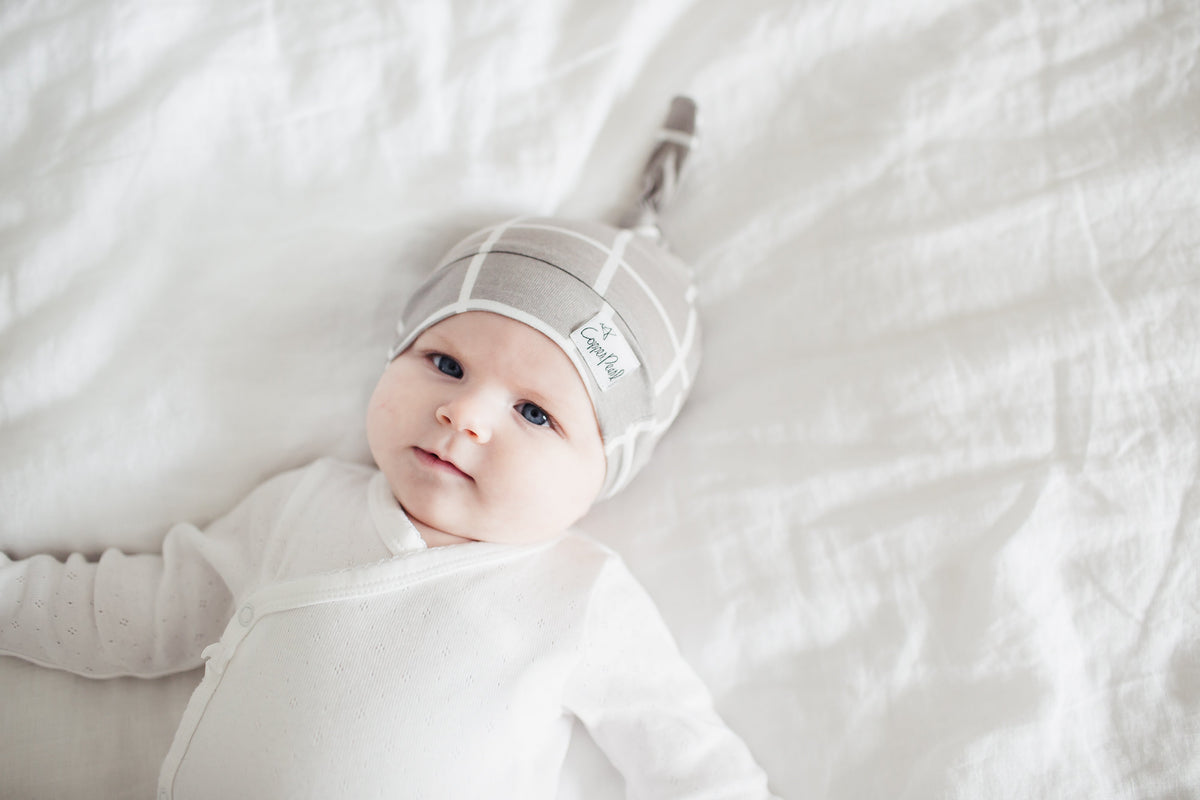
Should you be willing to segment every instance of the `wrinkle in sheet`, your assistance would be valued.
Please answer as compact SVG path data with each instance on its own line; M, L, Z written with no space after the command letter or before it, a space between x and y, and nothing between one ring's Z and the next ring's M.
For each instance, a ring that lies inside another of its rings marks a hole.
M147 544L160 518L217 514L262 476L334 447L357 459L361 404L394 320L391 309L458 231L527 211L607 212L646 150L631 141L674 91L695 92L704 116L703 144L672 222L672 243L697 264L709 350L696 392L639 488L594 513L583 527L620 549L663 608L684 651L712 684L719 707L760 756L780 794L837 797L1182 797L1200 782L1197 752L1197 387L1200 308L1195 277L1198 11L1189 3L816 2L597 4L196 3L172 7L73 0L61 6L0 3L0 85L20 106L0 121L0 172L15 199L0 212L10 318L0 356L28 373L16 393L29 412L2 429L4 534L24 547ZM108 686L124 714L51 681L3 671L15 720L40 720L0 748L0 788L55 780L91 793L151 784L164 707L156 690ZM41 359L91 325L109 360L79 392L42 403L58 367ZM138 282L150 305L122 307L92 275ZM621 796L612 770L565 798ZM126 322L87 311L85 285Z

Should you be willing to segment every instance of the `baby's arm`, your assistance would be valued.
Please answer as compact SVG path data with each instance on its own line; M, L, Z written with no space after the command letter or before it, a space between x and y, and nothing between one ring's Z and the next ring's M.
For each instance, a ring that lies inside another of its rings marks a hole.
M122 675L153 677L199 666L202 648L221 637L237 595L258 572L273 512L277 511L285 488L278 478L260 487L231 513L210 525L206 532L185 524L174 526L165 537L161 554L126 554L110 548L94 563L75 553L62 562L46 554L15 561L0 553L0 653L97 679Z
M707 688L682 658L650 597L618 561L598 583L589 605L587 653L568 690L568 706L585 725L595 741L625 778L628 798L693 798L743 800L772 798L765 775L739 737L729 729L714 709Z
M202 647L219 636L229 612L230 594L224 578L191 540L200 532L176 527L164 540L164 554L129 555L109 549L94 563L75 553L62 562L43 554L16 562L0 555L0 605L6 621L0 633L0 652L41 664L96 678L130 675L149 677L187 669L199 665Z

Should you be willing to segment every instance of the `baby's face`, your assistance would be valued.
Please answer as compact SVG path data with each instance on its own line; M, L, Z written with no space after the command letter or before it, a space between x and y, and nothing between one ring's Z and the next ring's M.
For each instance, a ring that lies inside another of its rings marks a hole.
M566 354L548 338L523 323L493 313L474 311L453 316L427 329L387 367L371 398L367 414L367 434L371 452L401 506L424 533L435 532L471 540L508 543L531 543L559 535L586 513L602 487L606 467L603 446L594 412L582 380Z

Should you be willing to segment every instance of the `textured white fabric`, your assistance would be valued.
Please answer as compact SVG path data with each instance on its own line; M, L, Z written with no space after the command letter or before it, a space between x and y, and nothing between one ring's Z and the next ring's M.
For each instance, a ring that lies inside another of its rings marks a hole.
M367 505L364 479L379 473L362 466L340 469L335 461L321 460L306 470L294 470L267 481L229 513L203 531L191 524L177 524L165 536L161 554L126 554L110 548L93 564L77 553L61 562L46 554L15 562L0 554L0 611L7 623L0 632L0 651L93 678L123 676L154 677L200 666L200 650L217 640L245 595L269 581L372 563L397 552L425 546L388 493ZM379 508L388 502L395 508L389 520Z
M553 798L576 716L622 772L632 797L768 798L765 778L743 745L713 712L707 690L682 660L652 603L615 554L576 533L528 548L476 543L427 550L376 470L325 459L267 482L207 532L181 525L166 536L163 556L126 557L110 551L95 565L74 557L62 565L45 555L14 562L0 557L1 652L96 678L124 674L155 676L205 663L205 676L189 702L161 772L159 797L369 798L391 796Z
M620 210L669 97L686 92L702 108L703 139L664 224L671 245L696 271L706 358L687 406L636 480L581 525L620 554L651 595L726 719L787 798L1181 798L1200 787L1200 570L1200 269L1200 4L1189 1L826 0L474 2L9 0L0 4L0 547L14 557L50 550L157 552L171 523L213 521L267 477L325 455L367 462L361 417L405 299L452 242L492 221L533 214L603 219ZM0 796L147 798L196 675L93 681L0 658ZM580 736L559 787L564 800L621 798L622 781Z

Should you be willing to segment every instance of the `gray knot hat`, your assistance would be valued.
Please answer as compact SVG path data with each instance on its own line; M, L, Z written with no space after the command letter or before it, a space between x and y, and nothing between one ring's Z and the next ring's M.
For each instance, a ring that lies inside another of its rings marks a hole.
M700 330L691 275L686 265L666 249L657 225L657 213L672 195L695 132L695 104L688 98L674 98L656 148L648 161L638 202L617 227L600 222L549 218L518 218L472 233L453 247L408 301L389 360L404 352L424 330L453 315L470 311L489 311L525 323L554 341L572 361L592 400L605 450L607 471L600 497L609 497L625 486L649 458L656 442L675 419L692 386L700 362Z

